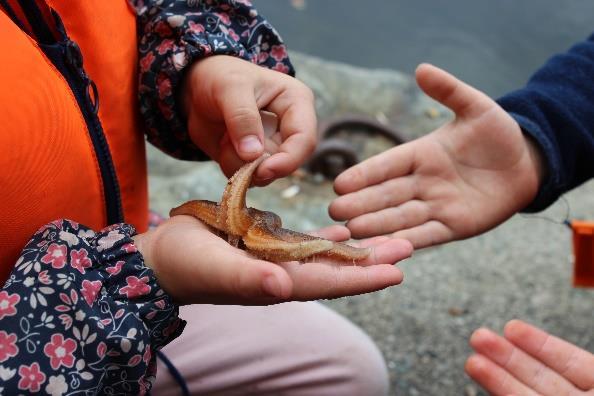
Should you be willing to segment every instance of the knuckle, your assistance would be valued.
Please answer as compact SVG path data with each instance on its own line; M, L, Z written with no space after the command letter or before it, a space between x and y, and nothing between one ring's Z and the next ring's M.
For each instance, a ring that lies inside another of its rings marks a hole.
M350 176L353 181L360 185L366 186L369 185L367 178L362 166L356 166L352 168L351 168L350 172L351 172Z
M311 88L302 83L300 83L300 92L304 99L311 102L314 102L315 98L315 94Z
M259 121L259 114L255 109L245 106L234 108L229 116L228 121L240 127L246 128L253 125Z
M311 135L303 141L302 147L306 157L309 157L314 151L316 147L317 143L317 135L313 134L309 134Z
M233 293L238 297L242 299L248 299L254 297L255 295L252 285L250 281L250 277L242 271L236 273L232 281L232 285Z

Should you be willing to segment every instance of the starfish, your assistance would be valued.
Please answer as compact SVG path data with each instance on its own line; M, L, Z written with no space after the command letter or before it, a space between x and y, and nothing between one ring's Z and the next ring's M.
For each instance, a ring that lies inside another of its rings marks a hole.
M273 262L298 261L303 261L310 258L321 256L343 261L359 261L369 256L371 250L367 248L356 248L343 243L336 242L283 228L281 218L274 213L246 207L246 195L256 169L268 155L264 155L256 160L241 167L229 180L225 189L220 203L206 200L193 200L171 210L169 216L182 215L191 215L213 228L225 234L229 243L237 247L243 248L254 256Z

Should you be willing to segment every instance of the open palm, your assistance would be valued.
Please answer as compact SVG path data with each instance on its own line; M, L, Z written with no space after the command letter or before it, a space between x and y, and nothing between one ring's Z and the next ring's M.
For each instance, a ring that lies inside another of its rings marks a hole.
M539 162L537 150L523 134L517 123L489 97L438 68L422 64L417 71L417 80L421 88L429 95L455 112L454 120L420 139L401 145L369 159L347 170L335 180L335 191L341 195L330 205L330 215L336 220L348 220L347 226L356 238L392 233L396 237L408 239L418 248L472 236L494 227L527 205L535 196L539 181Z
M361 244L373 249L369 257L355 266L350 263L334 263L325 261L306 263L289 262L277 264L255 258L232 246L225 240L214 234L201 221L189 216L174 216L153 230L135 237L135 241L146 262L154 271L161 286L179 303L207 303L253 305L263 305L295 300L314 300L324 298L332 298L369 292L398 284L402 281L402 272L392 264L410 256L412 248L409 242L385 237L375 238ZM348 239L350 233L345 227L335 226L321 231L317 235L334 240Z

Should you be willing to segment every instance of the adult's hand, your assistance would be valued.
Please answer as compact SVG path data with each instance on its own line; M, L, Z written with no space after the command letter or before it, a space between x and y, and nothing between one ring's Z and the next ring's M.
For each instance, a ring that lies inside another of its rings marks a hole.
M503 337L487 329L479 329L471 335L470 344L476 353L468 358L465 369L469 376L486 390L494 395L508 395L527 396L594 395L594 355L568 342L547 333L542 330L518 320L511 320L505 327Z
M348 220L347 226L356 238L387 234L410 240L416 249L476 235L496 226L529 204L535 196L541 179L541 160L537 148L522 132L517 122L485 94L469 86L442 70L430 65L420 65L416 74L418 84L430 96L455 112L455 119L422 138L396 147L358 164L339 175L335 182L335 190L340 196L330 206L330 214L336 221Z
M214 234L201 222L191 216L174 216L154 229L133 238L147 265L153 269L162 288L181 304L206 303L252 305L263 305L295 300L313 300L359 294L375 291L401 283L403 276L401 271L393 264L410 256L412 249L410 242L383 237L375 238L360 244L373 249L368 259L358 263L338 263L319 261L307 263L289 262L277 264L252 257L244 251L231 246L223 239ZM317 235L336 240L343 240L349 237L349 231L345 227L335 226L321 231Z
M182 94L183 108L188 118L189 133L194 143L221 166L224 173L229 177L242 165L261 156L265 150L272 155L259 168L255 176L255 184L262 185L289 174L298 168L308 157L314 149L317 139L316 121L313 92L297 79L232 56L216 55L200 60L191 66L185 79ZM279 121L279 131L266 137L259 110L266 110L275 114Z

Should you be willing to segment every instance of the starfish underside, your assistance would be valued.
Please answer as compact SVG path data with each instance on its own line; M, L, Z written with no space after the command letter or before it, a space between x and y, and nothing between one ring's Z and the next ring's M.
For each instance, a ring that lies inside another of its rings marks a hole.
M279 216L272 212L246 207L246 194L251 182L254 172L266 156L262 156L258 159L245 165L236 172L228 182L220 203L206 200L193 200L171 210L169 216L182 215L189 215L226 234L228 242L235 246L243 248L257 257L274 262L295 261L303 261L314 256L327 257L344 261L357 261L366 258L370 253L370 249L356 248L345 244L324 239L282 228L282 222Z

